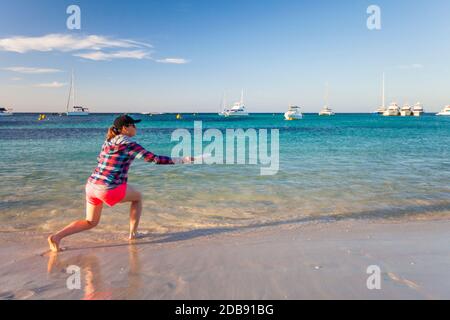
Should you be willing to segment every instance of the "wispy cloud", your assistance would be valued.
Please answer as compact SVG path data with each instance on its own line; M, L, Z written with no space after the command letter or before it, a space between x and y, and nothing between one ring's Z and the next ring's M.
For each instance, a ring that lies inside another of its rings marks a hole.
M132 40L122 39L113 39L108 37L96 35L80 36L65 34L50 34L38 37L27 37L19 36L0 39L0 50L19 53L24 53L32 51L47 52L53 51L70 52L85 50L101 50L107 48L132 48L145 47L149 48L153 47L149 44Z
M412 64L408 65L400 65L396 66L397 69L401 69L405 70L412 69L422 69L425 67L421 64Z
M20 81L23 79L19 77L14 77L9 80L14 81Z
M164 59L155 60L159 63L174 64L186 64L190 61L182 58L166 58Z
M150 58L150 52L142 50L131 50L127 51L120 51L111 53L107 53L102 51L98 51L83 53L74 54L74 56L80 57L86 59L97 61L108 61L114 59L139 59L139 60L143 59Z
M110 37L98 35L85 35L85 36L69 34L49 34L47 35L33 37L21 36L17 36L6 38L0 38L0 51L12 52L22 54L30 52L57 52L70 53L74 56L95 61L109 61L115 59L150 59L160 63L179 64L184 64L190 61L180 58L168 58L157 60L151 58L151 53L150 49L154 47L150 44L129 39L117 39ZM22 70L10 70L25 73L47 73L45 72L33 72L32 68L22 68Z
M20 73L25 74L41 74L56 73L61 72L63 71L58 69L44 68L24 67L6 67L8 68L3 68L3 70Z
M63 87L67 85L67 83L62 83L55 81L56 82L47 83L43 83L34 85L34 87L43 88L59 88Z

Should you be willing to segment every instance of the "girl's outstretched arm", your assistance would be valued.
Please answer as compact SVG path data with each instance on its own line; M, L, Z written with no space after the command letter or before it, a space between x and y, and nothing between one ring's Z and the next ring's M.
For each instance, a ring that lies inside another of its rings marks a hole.
M139 159L143 157L144 161L154 163L160 165L170 165L187 163L191 163L194 161L192 157L177 158L173 158L166 156L159 156L147 150L137 143L134 142L129 145L130 149L130 153Z

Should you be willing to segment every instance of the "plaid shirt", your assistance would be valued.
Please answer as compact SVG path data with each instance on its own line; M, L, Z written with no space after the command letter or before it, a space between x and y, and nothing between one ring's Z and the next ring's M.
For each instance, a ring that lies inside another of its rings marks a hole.
M103 144L102 150L98 158L98 165L88 180L89 183L105 187L108 189L114 188L122 184L127 182L128 176L128 171L132 161L136 158L142 158L147 162L152 162L163 165L170 164L174 164L174 160L169 157L162 156L158 156L146 150L140 145L135 142L131 141L129 137L124 135L118 135Z

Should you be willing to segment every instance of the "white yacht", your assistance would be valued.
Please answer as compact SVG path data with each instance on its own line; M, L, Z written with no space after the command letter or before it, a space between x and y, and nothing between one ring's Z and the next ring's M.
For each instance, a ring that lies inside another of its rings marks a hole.
M0 116L11 116L13 115L12 110L13 109L11 109L0 107Z
M412 110L414 116L418 117L423 115L424 114L424 110L423 107L420 102L419 102L415 104Z
M325 106L319 113L320 116L332 116L336 114L327 106Z
M382 115L386 112L385 101L385 75L383 72L382 94L382 105L373 113L378 114Z
M290 105L288 110L284 115L284 116L286 120L301 120L303 117L303 115L300 109L300 107L296 106Z
M383 116L399 116L400 114L400 109L397 103L393 102L386 110L383 114Z
M411 107L409 104L405 104L401 109L400 111L400 115L403 116L412 116L413 114Z
M244 117L249 116L249 115L244 104L244 94L242 90L241 96L241 100L238 102L234 103L234 105L229 109L228 110L225 106L224 108L220 113L219 111L219 116L228 117Z
M329 106L329 91L328 84L327 82L326 89L326 94L325 99L326 103L322 110L319 112L319 116L334 116L335 114L331 108Z
M88 116L89 114L89 109L85 107L76 105L75 85L74 80L74 73L72 69L72 71L71 84L69 94L66 110L66 115L69 116ZM69 111L69 107L71 100L72 97L72 107Z
M450 105L447 106L442 110L438 113L435 115L442 116L450 116Z

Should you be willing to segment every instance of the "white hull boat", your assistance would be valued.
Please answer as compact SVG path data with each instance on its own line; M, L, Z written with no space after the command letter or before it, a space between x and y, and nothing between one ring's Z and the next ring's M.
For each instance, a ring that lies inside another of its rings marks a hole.
M400 109L396 103L392 103L383 114L383 116L399 116L400 114Z
M420 103L416 103L413 108L412 111L413 115L417 117L422 116L424 114L424 110L421 104Z
M303 114L301 112L300 108L297 106L289 106L289 107L288 111L284 114L285 119L290 121L293 120L300 120L303 118Z
M448 106L447 105L444 109L435 115L439 116L450 116L450 105L449 105Z

